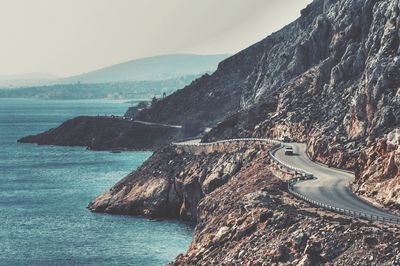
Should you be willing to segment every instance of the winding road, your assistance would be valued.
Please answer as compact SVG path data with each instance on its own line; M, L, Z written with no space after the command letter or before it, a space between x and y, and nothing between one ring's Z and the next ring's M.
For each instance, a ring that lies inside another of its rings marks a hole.
M220 144L231 142L266 142L272 144L278 148L274 148L269 152L270 156L282 166L290 169L307 176L315 179L293 182L291 187L292 193L314 204L327 209L353 216L373 220L395 223L400 223L400 217L390 213L384 210L373 206L367 202L357 197L350 189L350 185L354 178L353 174L348 172L328 167L310 160L306 153L306 145L299 143L281 143L277 141L266 139L258 139L250 138L248 139L237 139L223 140L211 143L200 143L200 139L173 143L173 145L182 146L202 146ZM284 149L285 145L293 147L294 155L285 155Z
M184 128L180 125L175 125L167 124L152 122L145 121L139 120L134 119L130 117L121 116L117 116L111 115L113 116L107 116L106 114L105 118L118 120L122 121L126 121L130 122L135 123L152 126L168 127L171 128L181 129Z
M134 120L131 122L147 125L160 126L164 127L168 127L173 128L182 129L182 126L178 125L174 125L166 124L161 123L149 122L138 120Z
M349 184L354 180L354 175L350 173L321 165L310 160L306 153L306 145L298 143L283 144L286 146L292 146L294 150L294 155L284 155L284 149L277 150L274 154L278 159L287 164L305 170L313 175L316 179L299 182L294 185L294 190L300 194L305 195L309 198L318 202L339 208L360 212L370 215L385 217L388 219L398 219L399 217L391 214L381 209L375 207L362 200L352 193Z

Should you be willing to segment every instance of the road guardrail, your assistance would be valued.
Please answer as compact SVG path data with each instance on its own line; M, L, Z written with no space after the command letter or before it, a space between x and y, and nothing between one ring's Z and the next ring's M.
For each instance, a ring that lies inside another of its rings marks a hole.
M296 197L314 206L318 207L334 212L342 214L356 218L363 219L370 221L376 221L395 224L400 224L400 218L391 218L383 216L375 215L371 213L355 211L347 209L336 207L325 203L319 202L308 197L295 191L295 184L299 182L316 179L313 175L305 170L300 168L294 167L285 163L279 159L274 155L276 151L284 147L282 142L270 139L254 138L237 138L206 143L202 143L186 141L182 142L175 142L171 145L180 146L208 146L217 145L235 142L264 142L269 144L273 144L272 148L268 152L268 154L274 163L284 168L290 172L294 172L295 177L287 181L288 189L289 192Z

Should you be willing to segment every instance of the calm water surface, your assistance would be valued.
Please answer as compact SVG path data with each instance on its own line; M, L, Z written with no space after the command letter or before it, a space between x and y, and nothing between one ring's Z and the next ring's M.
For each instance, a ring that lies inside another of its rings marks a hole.
M124 216L116 216L91 213L85 208L90 200L111 186L125 175L137 167L152 154L148 152L135 152L115 154L108 152L94 152L79 148L44 146L16 143L18 138L43 131L55 126L67 119L80 115L114 114L122 115L129 105L115 101L56 101L17 99L0 99L0 265L161 265L173 259L178 254L186 251L191 239L192 227L181 223L172 221L153 222L143 219Z

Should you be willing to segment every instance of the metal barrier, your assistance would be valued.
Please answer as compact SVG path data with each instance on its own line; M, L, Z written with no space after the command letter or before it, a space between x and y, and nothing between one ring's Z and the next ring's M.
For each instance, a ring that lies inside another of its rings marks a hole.
M172 143L172 145L179 146L207 146L216 145L235 142L264 142L269 144L273 144L272 148L268 152L268 154L274 163L275 163L281 167L286 168L290 173L290 171L294 172L295 177L287 181L288 189L289 192L298 198L303 200L313 205L327 210L357 218L364 219L371 221L378 221L386 223L400 224L400 218L392 218L376 215L371 214L369 213L356 211L340 208L327 204L319 202L308 197L295 191L294 187L296 183L309 180L316 179L312 174L303 169L299 168L293 167L287 164L280 160L274 155L276 151L282 148L283 146L282 142L269 139L255 138L240 138L236 139L223 140L207 143L190 143L190 141L183 142L177 143ZM296 175L301 174L298 176Z
M239 139L234 139L222 140L213 142L205 143L191 143L189 139L189 141L179 142L173 142L172 145L179 146L210 146L214 145L230 143L235 142L243 142L241 141L248 142L264 142L269 144L273 144L275 145L279 143L280 145L280 142L275 140L258 138L237 138Z
M306 180L315 179L305 176L300 176L289 180L287 183L289 192L294 195L298 198L303 200L315 206L319 207L338 213L343 214L357 218L365 219L371 221L378 221L388 223L400 224L400 218L391 218L372 214L368 213L350 210L348 209L340 208L327 204L316 201L310 198L295 191L294 188L295 183Z

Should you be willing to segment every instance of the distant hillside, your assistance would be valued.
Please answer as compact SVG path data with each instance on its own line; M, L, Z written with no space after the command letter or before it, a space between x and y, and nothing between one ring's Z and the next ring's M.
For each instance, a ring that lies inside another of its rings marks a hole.
M42 79L43 82L23 82L25 80L15 80L13 84L21 84L20 87L6 85L1 87L1 75L0 78L0 92L0 97L14 97L56 99L147 99L156 95L170 94L175 91L191 83L190 82L206 73L210 73L215 71L220 61L224 60L229 55L199 55L178 54L174 55L169 55L159 56L134 60L77 76L61 79Z
M216 70L218 63L228 57L229 55L224 54L220 55L203 55L181 54L176 54L172 55L165 55L145 58L133 60L123 63L107 67L91 72L59 80L58 83L74 83L78 82L85 83L97 83L118 82L133 81L156 80L162 80L171 79L184 76L195 75Z
M0 89L0 98L29 98L52 99L64 100L81 99L103 99L150 100L154 95L158 98L162 97L164 94L168 95L190 83L193 80L199 77L199 75L191 75L171 79L161 80L138 81L99 83L88 84L82 83L64 84L60 84L45 86L37 86L9 89Z
M171 80L185 78L191 76L199 76L203 74L212 72L216 70L219 63L230 56L226 54L210 55L176 54L172 55L164 55L138 59L129 61L119 64L110 66L97 70L79 75L65 78L59 78L53 75L36 73L20 75L0 76L0 88L5 89L12 89L26 87L36 87L53 85L82 83L86 84L107 83L135 82L140 81L154 81Z

